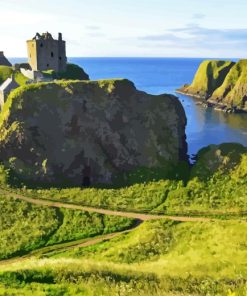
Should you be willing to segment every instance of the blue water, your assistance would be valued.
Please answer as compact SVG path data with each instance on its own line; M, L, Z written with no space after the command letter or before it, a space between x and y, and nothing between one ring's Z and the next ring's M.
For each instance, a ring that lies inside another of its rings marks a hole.
M143 90L149 93L154 94L169 93L176 94L183 105L186 113L188 123L186 129L189 154L195 154L201 148L211 144L217 144L225 142L237 142L247 146L247 115L243 114L227 114L211 109L207 109L197 104L195 99L174 93L177 88L186 83L191 83L194 75L200 63L203 59L164 58L73 58L68 60L79 65L90 75L90 79L119 78L127 78L133 81L138 89ZM23 59L12 59L12 62L18 62L23 61Z

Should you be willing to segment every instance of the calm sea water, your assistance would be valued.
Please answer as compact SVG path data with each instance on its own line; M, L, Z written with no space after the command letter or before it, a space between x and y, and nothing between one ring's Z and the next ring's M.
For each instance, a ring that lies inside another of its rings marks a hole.
M145 91L152 94L156 94L167 93L176 94L183 105L186 113L188 123L186 129L187 139L189 150L189 154L195 154L201 148L211 144L217 144L225 142L237 142L247 146L247 115L243 114L227 114L211 109L207 109L197 104L195 99L174 93L177 88L186 83L191 83L194 75L200 63L203 59L164 58L73 58L68 60L79 65L90 75L90 79L119 78L126 78L132 80L138 89ZM12 59L12 62L19 62L24 59Z

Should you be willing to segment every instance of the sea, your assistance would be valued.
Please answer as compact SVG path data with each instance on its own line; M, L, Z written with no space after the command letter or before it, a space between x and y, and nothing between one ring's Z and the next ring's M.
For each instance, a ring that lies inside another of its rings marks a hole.
M203 147L213 144L218 144L228 142L233 142L240 143L247 147L247 114L226 114L220 111L216 111L211 108L206 108L197 104L198 100L193 98L176 93L176 89L187 83L191 83L200 63L205 59L203 58L110 58L88 58L75 57L67 59L72 63L79 65L89 74L91 80L114 78L126 78L134 82L137 88L148 93L157 95L167 93L176 95L184 107L187 118L187 122L186 131L188 147L188 153L191 157ZM19 58L12 58L10 62L15 63L25 61L25 59Z

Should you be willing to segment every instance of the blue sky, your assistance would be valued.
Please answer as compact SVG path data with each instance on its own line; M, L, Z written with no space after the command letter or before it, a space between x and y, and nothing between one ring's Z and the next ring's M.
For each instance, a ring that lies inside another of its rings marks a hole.
M61 31L67 43L67 52L68 56L129 57L228 57L247 58L247 20L246 16L247 6L247 1L241 0L130 0L44 0L40 1L32 0L10 0L6 1L0 0L0 49L5 51L6 56L13 57L26 57L26 40L33 37L35 33L49 31L55 36Z

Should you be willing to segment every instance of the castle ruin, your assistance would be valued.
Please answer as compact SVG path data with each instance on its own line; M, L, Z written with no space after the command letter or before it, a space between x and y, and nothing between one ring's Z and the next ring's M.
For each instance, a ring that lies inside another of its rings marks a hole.
M62 39L62 35L60 32L58 35L58 40L53 39L52 35L48 32L42 34L36 33L35 37L31 40L27 40L28 61L33 71L40 71L53 70L56 72L61 72L66 71L67 60L66 53L66 42Z

